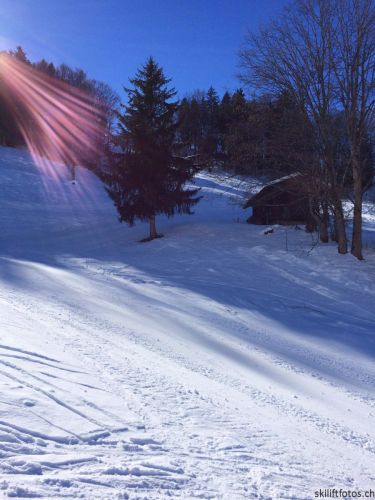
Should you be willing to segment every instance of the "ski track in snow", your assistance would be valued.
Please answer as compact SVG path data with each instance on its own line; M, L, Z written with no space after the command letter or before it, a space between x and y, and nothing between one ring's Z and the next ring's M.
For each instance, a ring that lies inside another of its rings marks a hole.
M264 236L263 228L242 223L248 215L239 208L243 187L202 173L197 180L204 196L194 215L158 221L166 237L148 244L138 244L147 228L141 224L131 230L117 223L115 212L98 181L86 169L78 169L76 186L70 185L66 171L57 166L58 180L49 172L39 172L24 151L0 148L0 387L0 497L135 499L184 498L229 499L266 498L311 499L318 488L375 488L375 284L375 255L371 249L375 221L369 212L366 262L359 263L350 256L337 257L334 246L318 246L311 251L311 236L293 229L275 228L275 234Z

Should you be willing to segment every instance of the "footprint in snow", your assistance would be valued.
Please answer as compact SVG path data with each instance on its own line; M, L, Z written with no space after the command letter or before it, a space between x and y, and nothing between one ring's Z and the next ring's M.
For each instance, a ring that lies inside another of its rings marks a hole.
M32 400L26 399L25 398L22 402L23 405L27 407L31 407L35 406L36 402Z

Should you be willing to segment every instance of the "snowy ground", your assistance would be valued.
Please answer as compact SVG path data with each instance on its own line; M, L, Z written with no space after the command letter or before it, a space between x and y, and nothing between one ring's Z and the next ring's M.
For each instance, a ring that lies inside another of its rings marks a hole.
M333 245L313 247L310 235L293 229L276 228L274 234L264 236L263 228L243 223L248 215L238 207L241 191L206 174L198 178L204 198L193 215L158 221L165 238L146 244L137 243L148 231L142 223L131 230L117 222L115 211L98 181L84 169L78 171L78 185L72 185L65 170L40 173L24 152L0 148L0 496L23 497L108 499L125 498L219 498L231 500L247 498L312 498L318 488L375 489L375 254L372 248L375 218L370 212L366 220L368 248L365 263L348 256L338 256Z

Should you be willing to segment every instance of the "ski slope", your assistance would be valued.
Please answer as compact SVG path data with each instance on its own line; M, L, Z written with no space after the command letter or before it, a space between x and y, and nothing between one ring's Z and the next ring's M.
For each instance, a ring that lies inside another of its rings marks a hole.
M204 196L194 215L157 220L165 237L143 245L138 241L148 233L144 223L131 229L119 223L114 209L98 180L86 169L78 169L76 186L69 183L69 172L57 166L41 173L24 150L0 149L0 496L17 498L158 499L164 498L245 499L311 499L318 488L375 489L375 253L371 246L375 217L369 214L365 222L368 240L365 262L358 262L349 255L338 257L334 245L318 246L306 232L276 227L274 234L264 235L262 227L246 225L247 214L240 207L242 188L205 173L196 178Z

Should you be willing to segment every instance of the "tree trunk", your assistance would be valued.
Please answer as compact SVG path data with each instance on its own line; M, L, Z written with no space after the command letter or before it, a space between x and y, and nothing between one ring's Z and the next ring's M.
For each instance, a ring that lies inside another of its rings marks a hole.
M352 158L354 191L354 202L353 221L352 238L351 251L352 255L356 257L360 260L363 260L362 249L362 201L363 195L361 166L358 158Z
M157 238L156 224L155 220L155 216L153 216L149 218L149 236L150 240Z
M337 224L336 219L335 217L332 225L331 228L331 240L337 242L338 242L337 229Z
M348 250L347 247L347 241L345 223L344 216L341 199L335 201L334 208L335 222L336 232L338 247L338 253L342 254L346 254Z
M326 203L324 203L323 206L322 210L322 215L320 221L319 234L320 232L320 241L324 243L328 243L329 239L329 235L328 228L329 218L328 207Z

